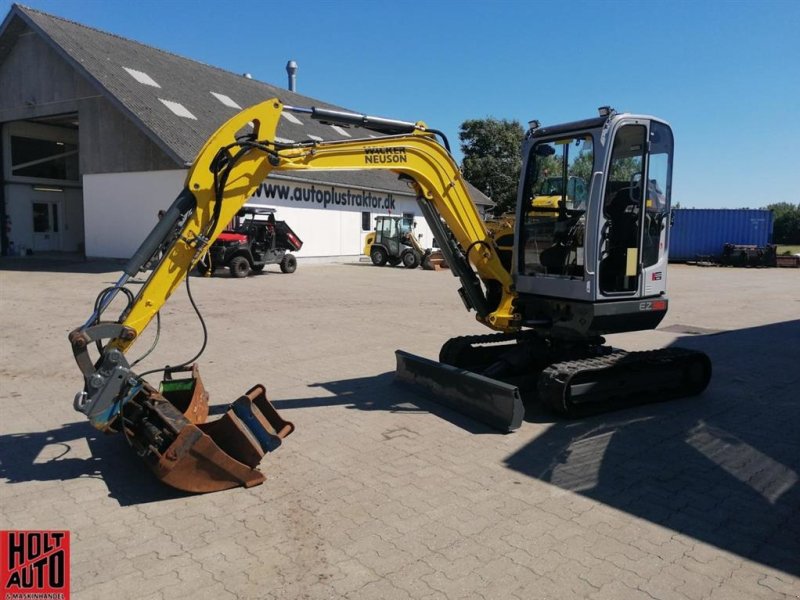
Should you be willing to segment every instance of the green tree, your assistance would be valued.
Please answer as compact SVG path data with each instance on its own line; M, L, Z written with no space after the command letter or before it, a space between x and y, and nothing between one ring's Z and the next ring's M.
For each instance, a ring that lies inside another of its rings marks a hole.
M581 177L588 187L591 180L593 169L593 162L592 164L593 154L591 151L581 151L581 152L570 167L570 175Z
M769 204L766 208L773 212L774 225L773 230L773 242L779 244L800 244L800 204L796 205L786 202Z
M468 120L461 124L459 136L464 157L461 166L464 178L492 199L496 204L495 213L513 211L516 203L517 187L521 169L521 147L525 131L517 120L502 120L491 118Z

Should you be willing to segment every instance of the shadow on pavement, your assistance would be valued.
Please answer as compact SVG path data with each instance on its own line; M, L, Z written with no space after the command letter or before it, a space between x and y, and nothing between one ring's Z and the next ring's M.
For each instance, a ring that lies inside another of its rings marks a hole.
M89 274L121 273L127 261L110 259L98 260L88 260L76 255L50 255L46 256L34 255L29 257L0 257L0 271L49 272Z
M318 387L334 394L336 396L313 397L276 400L271 401L277 410L315 408L329 406L344 406L351 409L369 411L373 410L397 413L431 413L471 433L496 435L497 431L474 420L426 399L414 391L393 384L394 372L387 372L376 376L309 384L309 387ZM225 412L227 405L210 406L210 415L220 415Z
M128 445L122 435L105 435L93 429L87 421L65 424L59 429L43 432L0 435L0 479L6 479L5 485L30 481L53 481L83 478L98 478L103 480L108 488L110 497L118 501L121 506L126 506L187 496L186 494L160 483ZM91 454L91 458L77 458L69 456L76 444L82 444L84 439L88 444Z
M800 369L796 359L800 341L800 320L722 333L681 339L675 345L703 350L711 356L714 372L709 389L699 397L645 406L573 422L557 422L529 444L506 459L507 467L754 561L794 574L800 574Z

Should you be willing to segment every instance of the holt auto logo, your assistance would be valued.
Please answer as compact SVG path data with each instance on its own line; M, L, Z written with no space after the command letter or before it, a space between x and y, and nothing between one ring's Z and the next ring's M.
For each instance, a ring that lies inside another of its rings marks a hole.
M69 569L70 547L69 531L5 531L0 531L0 600L69 600Z

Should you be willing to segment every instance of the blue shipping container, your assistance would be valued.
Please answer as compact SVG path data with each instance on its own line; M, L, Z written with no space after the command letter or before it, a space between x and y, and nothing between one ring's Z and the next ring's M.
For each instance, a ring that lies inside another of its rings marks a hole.
M773 230L773 213L768 210L734 209L673 209L673 225L670 233L669 250L669 261L693 260L699 256L720 257L724 244L728 243L763 247L771 242Z

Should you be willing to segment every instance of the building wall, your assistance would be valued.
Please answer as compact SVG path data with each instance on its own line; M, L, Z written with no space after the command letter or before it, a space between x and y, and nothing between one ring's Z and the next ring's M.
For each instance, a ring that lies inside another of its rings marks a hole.
M58 115L76 115L78 124L79 170L82 175L109 172L174 170L178 165L103 96L100 91L35 33L17 25L9 29L4 41L15 40L0 56L0 124L20 127L26 121ZM3 186L3 208L10 221L10 231L2 230L2 244L5 251L13 241L15 254L25 249L79 252L97 244L97 239L91 243L84 240L84 222L94 225L103 222L92 214L83 215L83 201L80 187L68 187L59 195L37 192L28 185L7 180ZM33 233L33 203L58 199L60 231L54 244L47 245ZM146 178L158 181L157 174Z
M409 213L415 215L417 235L422 235L422 246L427 247L431 245L432 236L412 196L400 196L358 189L293 183L268 179L249 202L277 208L276 218L287 222L305 244L297 256L301 259L321 258L325 259L354 258L360 256L367 231L362 231L362 212L370 212L369 225L374 227L374 218L380 215ZM167 208L182 189L186 175L185 170L85 175L83 181L86 251L87 257L129 258L156 222L158 210ZM340 204L325 202L324 193L317 202L317 191L338 194ZM288 198L278 198L275 186L281 186ZM275 193L266 196L270 185ZM341 204L342 198L348 200L346 205Z
M376 216L413 214L417 225L415 230L423 247L430 247L433 239L431 231L421 214L414 196L348 187L286 181L282 179L268 178L257 190L249 202L278 208L277 218L286 220L304 242L303 252L297 256L335 256L360 255L367 232L362 229L362 212L370 212L369 223L372 229L375 224L374 220ZM314 238L306 240L288 215L297 215L299 223L308 224L308 230L314 234ZM338 236L335 226L338 218Z
M19 36L0 64L0 122L35 119L48 116L72 113L78 113L80 140L80 169L83 174L175 169L180 166L172 159L104 96L98 88L81 74L36 34L28 30Z
M156 225L158 211L169 207L183 187L186 171L182 170L83 175L83 186L86 257L128 258L133 254L147 234Z
M80 252L83 248L83 217L80 203L81 189L67 187L61 188L60 192L38 191L29 184L8 183L5 187L6 199L5 213L9 220L8 241L13 244L14 254L21 255L30 250L37 252L52 249L45 246L40 246L41 242L34 239L33 226L33 202L55 202L58 207L59 232L56 240L53 240L53 250L65 252Z
M0 64L0 120L5 122L57 114L77 112L79 99L91 97L99 93L52 49L36 34L28 30L21 34Z
M91 97L80 102L79 125L82 173L87 174L173 170L180 166L169 157L114 106L104 97Z

